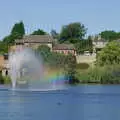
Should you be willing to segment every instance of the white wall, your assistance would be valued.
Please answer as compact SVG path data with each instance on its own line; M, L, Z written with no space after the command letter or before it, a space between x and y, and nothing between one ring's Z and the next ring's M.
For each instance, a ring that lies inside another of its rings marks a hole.
M96 55L94 54L89 56L81 55L76 56L77 62L78 63L92 63L96 61Z

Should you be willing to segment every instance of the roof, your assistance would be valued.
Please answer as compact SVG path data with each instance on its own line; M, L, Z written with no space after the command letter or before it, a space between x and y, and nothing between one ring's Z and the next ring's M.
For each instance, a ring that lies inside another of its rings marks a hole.
M102 39L96 40L98 39L93 40L93 42L107 42L107 40L100 38Z
M54 39L53 40L52 36L48 35L30 35L28 36L24 36L23 39L19 39L15 40L15 43L52 43Z
M56 44L55 46L54 44L53 50L75 50L74 45L72 44Z

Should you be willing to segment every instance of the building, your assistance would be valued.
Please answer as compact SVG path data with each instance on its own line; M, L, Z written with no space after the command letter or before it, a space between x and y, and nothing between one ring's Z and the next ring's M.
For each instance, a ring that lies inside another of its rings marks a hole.
M31 48L36 49L41 45L45 45L49 47L50 48L52 52L62 53L66 55L71 54L76 55L76 51L73 44L58 44L55 39L54 39L49 35L30 35L28 36L24 36L23 39L19 39L15 40L15 45L10 47L9 52L12 52L17 50L15 49L20 50L27 47ZM8 56L9 58L8 54L4 54L6 55L1 55L0 58L0 72L1 72L3 76L5 76L9 74L9 70L10 68L8 62L9 64L8 60Z
M15 46L13 46L12 45L11 50L20 49L22 49L24 47L30 47L35 49L39 47L37 46L44 45L48 45L46 46L50 47L51 51L61 53L66 54L66 55L70 53L71 54L72 54L76 55L76 51L73 45L74 44L57 44L55 39L54 39L49 35L30 35L28 36L24 36L23 39L19 39L15 41Z
M9 72L8 58L8 54L3 54L5 55L0 55L0 72L3 76L7 76Z
M105 47L108 42L104 39L100 39L98 40L94 40L93 43L94 52L97 53L98 51L102 51L100 50Z
M82 55L77 55L76 57L77 63L84 63L93 64L96 60L96 54L104 48L108 43L105 39L103 39L99 36L97 37L93 37L92 41L93 47L93 53L92 54L88 51L84 51L84 54Z
M54 45L52 50L53 52L62 53L66 55L70 54L75 55L76 55L76 51L74 45L72 44L58 44Z
M54 40L50 35L30 35L28 36L24 36L23 39L19 39L15 40L15 47L16 45L18 49L19 46L19 48L26 47L31 47L36 49L38 46L43 45L48 45L46 46L50 47L51 51L52 49L52 48Z

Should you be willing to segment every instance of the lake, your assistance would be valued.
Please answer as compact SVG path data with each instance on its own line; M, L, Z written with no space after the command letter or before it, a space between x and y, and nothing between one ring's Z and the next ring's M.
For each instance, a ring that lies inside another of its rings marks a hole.
M1 88L0 95L0 120L120 120L120 86L118 85L80 85L78 86L70 87L69 89L60 91L55 91L37 92L11 91Z

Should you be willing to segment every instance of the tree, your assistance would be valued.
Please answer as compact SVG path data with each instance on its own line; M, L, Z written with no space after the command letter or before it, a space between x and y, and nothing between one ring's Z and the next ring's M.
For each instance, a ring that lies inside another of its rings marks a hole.
M36 49L40 52L50 53L48 52L50 52L50 48L46 45L41 45Z
M79 42L75 44L75 47L77 51L77 53L84 53L84 51L89 51L91 54L93 51L93 46L91 36L88 36L88 38L84 40L80 40Z
M11 42L12 44L14 40L12 39L12 35L9 35L3 38L3 42L9 45Z
M120 38L120 33L118 33L112 30L108 30L104 31L100 33L101 37L102 38L109 41L115 40L119 38Z
M76 61L76 57L74 55L70 54L66 56L65 67L66 65L65 69L66 73L66 76L68 76L69 82L71 84L79 82L76 78L75 76L76 72L76 63L77 65Z
M71 23L67 25L63 26L60 34L60 41L62 42L66 41L70 41L71 43L75 43L79 41L80 40L82 40L86 33L86 29L87 30L83 24L76 22L75 23Z
M0 84L4 84L4 79L1 73L0 74Z
M88 41L87 43L88 51L90 51L91 54L93 51L93 44L91 36L88 36L87 42Z
M8 45L2 41L0 43L0 54L3 54L8 53Z
M39 30L33 31L32 35L44 35L48 34L44 31L40 29L37 29Z
M25 33L25 30L23 22L22 21L20 22L15 24L12 29L11 31L11 35L15 38L17 39L21 39Z
M59 35L55 30L51 30L51 34L54 39L58 39Z
M4 42L9 45L12 44L14 44L15 39L20 39L24 36L25 32L24 25L22 21L18 23L15 23L11 31L10 35L6 36L3 40L3 42Z
M41 45L37 48L37 52L40 53L40 54L44 60L46 62L47 62L49 58L48 58L51 53L50 48L46 45Z
M120 42L113 41L113 42L108 43L106 47L102 49L102 51L98 53L97 58L97 62L99 65L103 65L110 64L108 65L115 64L120 64Z

